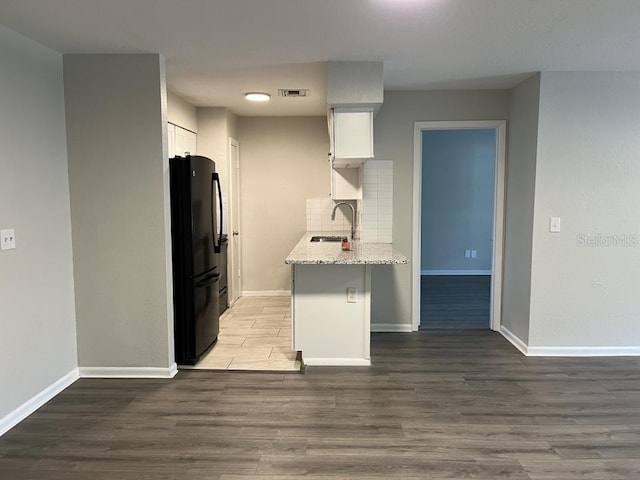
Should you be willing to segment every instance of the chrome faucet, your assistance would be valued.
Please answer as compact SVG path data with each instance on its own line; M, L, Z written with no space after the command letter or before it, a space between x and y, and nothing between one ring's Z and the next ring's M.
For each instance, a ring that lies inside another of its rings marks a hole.
M355 236L356 228L356 219L355 208L350 203L342 201L343 202L338 202L334 207L331 216L331 220L334 221L335 219L336 212L337 208L341 205L347 205L351 210L352 215L351 232L351 239L356 239L356 234Z

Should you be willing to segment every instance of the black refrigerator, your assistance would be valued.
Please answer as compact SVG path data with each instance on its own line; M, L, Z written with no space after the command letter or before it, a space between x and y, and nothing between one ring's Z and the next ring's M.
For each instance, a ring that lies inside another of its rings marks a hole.
M171 226L172 232L173 267L174 319L175 355L177 364L195 364L199 359L216 341L219 329L219 313L220 251L222 235L222 197L219 177L215 170L215 162L203 156L188 155L170 159Z

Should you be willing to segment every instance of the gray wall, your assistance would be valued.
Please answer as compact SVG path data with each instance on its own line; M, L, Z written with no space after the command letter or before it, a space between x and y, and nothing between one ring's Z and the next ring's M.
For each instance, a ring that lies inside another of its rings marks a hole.
M166 98L164 80L164 61L158 54L143 55L64 55L64 72L74 264L79 361L80 367L169 367L173 362L172 309L168 260L167 185Z
M540 74L538 74L514 88L510 95L509 136L508 146L504 254L504 273L502 307L502 324L523 341L528 343L529 333L529 325L534 199L538 130Z
M640 346L640 296L638 292L637 276L640 269L640 247L636 238L640 231L640 73L553 72L542 74L533 232L530 346ZM626 235L629 246L615 245L606 246L601 237ZM563 232L554 234L548 232L549 216L561 216ZM578 235L598 236L597 246L580 246Z
M244 291L290 290L290 266L284 264L284 260L306 230L306 199L329 195L329 168L327 162L327 155L329 143L326 117L239 117L239 128L241 163L241 232L243 261L242 270Z
M228 135L232 138L239 140L239 130L238 132L239 124L239 120L237 116L233 113L227 110L226 117L227 117L227 121Z
M0 217L0 229L16 228L17 249L0 252L0 323L2 327L0 343L0 419L41 391L76 368L77 363L70 220L62 67L61 55L0 26Z
M197 115L197 122L199 130L198 143L198 154L209 157L217 162L226 163L228 136L227 116L226 118L227 109L220 107L199 107L196 109Z
M197 116L196 111L196 107L191 104L181 97L171 91L167 91L167 121L173 124L196 133L198 132Z
M462 130L428 130L422 132L422 226L421 271L491 271L492 260L496 143L496 134L494 129L466 129ZM477 258L465 258L465 249L476 250Z
M378 159L394 161L394 203L393 222L394 244L401 252L410 257L412 251L413 145L414 121L476 120L501 120L509 118L509 97L507 91L386 91L384 104L374 119L375 154ZM412 282L411 265L375 267L372 274L372 323L387 324L392 323L411 324L411 290Z

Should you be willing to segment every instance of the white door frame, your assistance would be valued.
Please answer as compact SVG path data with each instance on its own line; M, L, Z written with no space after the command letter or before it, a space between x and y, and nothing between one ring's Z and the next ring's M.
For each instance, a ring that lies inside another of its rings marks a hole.
M235 228L239 228L241 214L239 200L240 150L239 141L229 136L228 141L227 170L229 173L229 193L228 198L229 224L229 249L228 285L230 306L242 295L242 278L238 273L241 268L242 260L241 243L234 234L234 224L233 225L234 214L237 215L237 224ZM235 147L238 153L236 162L233 161L231 150ZM237 291L233 288L234 284L234 280L237 280ZM236 266L236 257L238 261Z
M422 190L422 131L427 130L486 129L494 129L496 133L496 147L493 244L491 290L490 313L490 326L492 330L499 331L501 323L501 304L502 294L504 227L506 163L506 120L485 120L483 121L470 121L414 122L413 193L412 246L412 326L414 331L418 330L420 322L420 305L421 287L420 276L421 254L421 212Z

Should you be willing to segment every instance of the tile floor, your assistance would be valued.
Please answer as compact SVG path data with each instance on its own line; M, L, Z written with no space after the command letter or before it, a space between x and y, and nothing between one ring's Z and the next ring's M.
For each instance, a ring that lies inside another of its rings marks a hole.
M192 369L222 370L300 371L300 362L296 360L296 352L291 351L291 330L290 297L242 297L228 310L223 315L220 320L220 331L217 343Z

